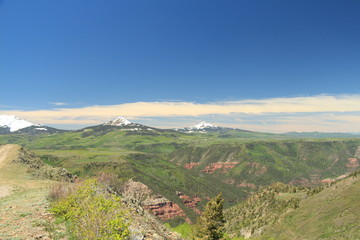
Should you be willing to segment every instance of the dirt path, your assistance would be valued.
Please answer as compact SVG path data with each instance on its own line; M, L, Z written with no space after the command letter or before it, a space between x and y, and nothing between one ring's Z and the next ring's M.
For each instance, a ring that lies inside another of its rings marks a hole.
M9 154L9 151L14 148L16 148L16 145L7 144L9 145L4 145L0 146L0 167L2 167L2 166L5 162L5 161L7 158Z
M17 156L20 147L16 145L0 145L0 239L3 240L10 239L15 240L26 239L51 239L48 232L46 232L43 228L51 222L51 216L48 214L47 209L49 204L46 198L48 187L51 183L50 181L37 179L32 176L24 165L12 162Z
M2 145L4 146L0 146L0 173L1 173L1 169L5 167L3 166L6 166L11 158L12 154L9 153L12 151L18 151L15 149L17 149L16 145ZM0 186L0 198L9 195L13 189L12 186L3 184L1 185ZM2 174L0 174L0 178L1 180L1 176Z

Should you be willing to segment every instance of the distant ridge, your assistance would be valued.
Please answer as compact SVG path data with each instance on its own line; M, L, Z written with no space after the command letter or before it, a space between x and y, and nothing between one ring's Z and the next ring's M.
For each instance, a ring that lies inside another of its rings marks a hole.
M240 129L223 127L213 125L204 121L203 121L198 124L189 127L179 128L173 129L173 130L181 132L189 133L196 132L204 133L211 132L227 132L232 130L235 131L241 131L252 132L250 131Z
M331 132L330 132L286 132L288 133L283 133L282 135L294 137L299 138L347 138L360 137L360 134L352 133Z

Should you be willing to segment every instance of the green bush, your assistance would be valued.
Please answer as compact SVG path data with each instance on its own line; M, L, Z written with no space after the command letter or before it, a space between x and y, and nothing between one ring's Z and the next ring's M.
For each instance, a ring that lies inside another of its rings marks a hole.
M127 218L127 212L125 211L122 203L120 197L105 191L96 179L90 179L83 182L76 190L68 196L53 203L51 210L52 213L59 216L63 216L66 220L70 222L70 231L76 239L85 239L89 240L106 239L111 239L118 240L127 238L130 233L128 228L129 224L129 220Z

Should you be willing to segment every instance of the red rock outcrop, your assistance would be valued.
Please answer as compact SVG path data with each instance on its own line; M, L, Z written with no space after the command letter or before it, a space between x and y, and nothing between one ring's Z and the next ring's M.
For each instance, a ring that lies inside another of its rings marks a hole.
M196 208L198 203L201 201L201 198L197 196L196 196L192 198L180 192L176 192L179 198L184 200L183 201L183 202L185 205L186 206L193 210L196 214L200 215L201 213L201 211L200 210Z
M233 168L240 162L220 162L216 163L212 163L208 166L205 167L202 171L206 173L214 173L216 170L221 169L222 169L221 173L225 173L229 171L227 170Z
M348 163L346 165L347 168L358 168L360 166L359 163L358 159L356 158L348 158L347 161L348 159Z
M330 178L326 178L326 179L321 180L321 183L325 184L329 184L335 181L335 180Z
M199 165L201 163L197 163L193 162L192 163L188 163L184 164L184 168L191 169L194 167Z
M143 204L144 209L149 210L153 214L163 220L166 220L171 219L177 217L181 217L185 218L187 222L191 221L186 216L184 212L179 206L179 205L163 197L158 195L159 196L155 196L150 199L146 200Z

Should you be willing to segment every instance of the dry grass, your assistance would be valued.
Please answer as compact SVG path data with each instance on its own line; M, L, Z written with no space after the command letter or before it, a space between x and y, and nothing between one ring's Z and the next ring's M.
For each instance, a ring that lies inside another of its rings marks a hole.
M65 198L75 192L78 187L79 183L78 182L74 183L66 182L56 182L50 186L48 197L50 200L51 201L57 201L61 199Z

